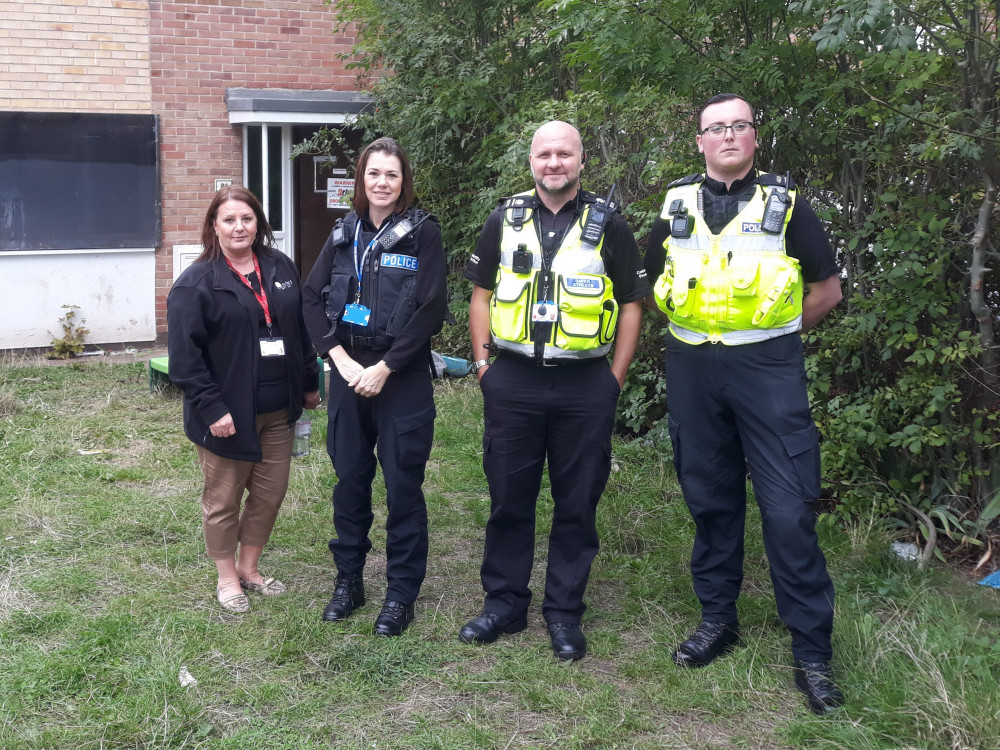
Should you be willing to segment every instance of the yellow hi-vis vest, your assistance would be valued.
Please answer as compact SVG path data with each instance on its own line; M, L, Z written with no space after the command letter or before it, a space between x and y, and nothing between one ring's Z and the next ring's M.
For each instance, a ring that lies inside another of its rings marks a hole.
M654 284L654 297L659 308L668 315L671 334L692 345L708 342L735 345L759 342L800 330L802 315L803 281L799 262L785 253L785 232L794 206L795 190L787 190L787 197L791 200L779 234L764 233L761 228L768 191L760 184L756 184L751 200L718 235L712 235L701 213L698 196L701 179L687 178L667 191L660 219L671 221L670 207L680 200L693 218L693 228L687 238L668 237L664 243L666 254L664 271ZM760 175L767 185L780 183L782 178Z
M614 340L619 306L613 296L613 284L606 274L600 251L603 244L603 232L596 246L582 239L582 230L591 209L591 205L569 226L552 261L553 285L546 296L555 306L555 318L542 350L542 360L560 360L594 358L606 355ZM540 299L539 277L542 266L542 250L534 220L535 208L534 190L506 199L500 243L500 262L490 308L490 322L493 341L497 348L535 358L533 310ZM514 270L514 255L519 249L530 254L530 268Z

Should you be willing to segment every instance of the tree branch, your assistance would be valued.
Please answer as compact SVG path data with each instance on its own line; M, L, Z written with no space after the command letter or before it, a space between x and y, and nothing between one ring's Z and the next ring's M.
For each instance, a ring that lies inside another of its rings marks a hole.
M890 111L895 113L913 122L928 128L942 132L969 138L978 141L1000 144L1000 138L993 137L985 135L979 135L951 128L947 126L924 121L891 105L868 91L863 85L858 86L873 101L881 105Z

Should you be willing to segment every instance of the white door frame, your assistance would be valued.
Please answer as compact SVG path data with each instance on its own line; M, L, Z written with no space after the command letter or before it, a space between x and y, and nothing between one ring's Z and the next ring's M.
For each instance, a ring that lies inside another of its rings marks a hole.
M290 155L292 147L292 128L291 124L262 122L243 125L243 163L244 185L249 171L250 153L248 132L251 127L261 128L261 138L260 153L254 156L261 161L262 189L261 201L264 209L265 216L271 216L270 195L271 180L278 179L281 185L281 203L282 229L273 231L278 250L294 260L294 185ZM281 128L280 154L281 174L271 175L268 157L270 146L270 128Z

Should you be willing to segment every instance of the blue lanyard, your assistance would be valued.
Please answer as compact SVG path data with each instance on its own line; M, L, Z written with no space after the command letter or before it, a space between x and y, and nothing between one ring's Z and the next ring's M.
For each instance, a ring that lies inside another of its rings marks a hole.
M391 226L388 224L384 224L365 248L364 252L359 260L358 253L359 241L362 219L358 217L355 230L353 250L353 257L358 281L358 285L356 299L360 301L362 284L363 269L369 253L374 246L384 230Z

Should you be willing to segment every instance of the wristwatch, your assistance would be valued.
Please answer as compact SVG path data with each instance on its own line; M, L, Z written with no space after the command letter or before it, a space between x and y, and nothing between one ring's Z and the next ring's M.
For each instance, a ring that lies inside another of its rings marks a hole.
M488 358L484 358L473 362L470 367L472 373L477 374L480 368L492 364Z

